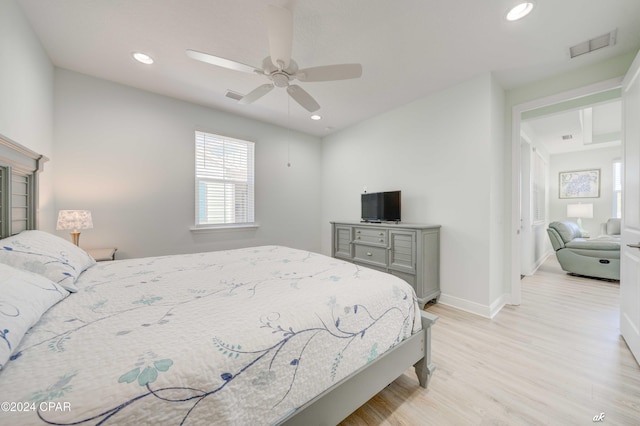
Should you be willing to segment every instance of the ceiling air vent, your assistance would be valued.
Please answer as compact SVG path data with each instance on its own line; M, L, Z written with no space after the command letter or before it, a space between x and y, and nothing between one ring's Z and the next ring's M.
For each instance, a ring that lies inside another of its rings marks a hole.
M226 94L224 95L227 97L233 99L237 101L241 100L243 97L243 95L239 93L231 91L232 90L227 90Z
M572 135L570 134L566 135L563 135L562 138L564 141L569 140L573 139L572 138Z
M576 57L602 48L614 45L616 41L616 37L617 29L608 33L573 46L569 48L571 59Z

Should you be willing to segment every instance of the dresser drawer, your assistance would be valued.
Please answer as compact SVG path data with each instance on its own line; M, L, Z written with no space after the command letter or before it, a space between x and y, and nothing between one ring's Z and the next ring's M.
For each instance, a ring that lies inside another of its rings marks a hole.
M362 245L355 244L355 250L354 261L372 265L385 268L387 267L387 248Z
M359 228L357 226L354 230L354 242L362 242L366 243L379 245L387 247L388 233L386 229L364 228Z

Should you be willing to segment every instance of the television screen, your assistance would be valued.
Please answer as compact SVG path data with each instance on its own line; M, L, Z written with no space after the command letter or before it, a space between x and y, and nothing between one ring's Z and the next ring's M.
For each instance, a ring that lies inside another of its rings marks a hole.
M370 222L397 221L401 221L401 191L391 191L389 192L367 193L361 195L361 217L363 221Z

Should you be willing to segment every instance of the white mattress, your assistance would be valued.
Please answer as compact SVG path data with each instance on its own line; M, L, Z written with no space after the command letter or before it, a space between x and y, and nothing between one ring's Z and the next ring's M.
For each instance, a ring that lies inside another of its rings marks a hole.
M77 282L78 291L51 308L23 340L14 359L0 371L0 401L15 402L13 411L0 411L0 424L67 424L79 422L83 424L226 424L249 425L272 424L420 329L420 315L413 288L399 278L314 253L277 246L266 246L246 249L98 263L83 273Z

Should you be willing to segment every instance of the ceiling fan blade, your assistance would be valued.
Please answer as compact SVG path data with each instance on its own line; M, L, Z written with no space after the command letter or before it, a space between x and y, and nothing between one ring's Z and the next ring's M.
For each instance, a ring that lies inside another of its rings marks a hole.
M251 73L261 72L261 70L246 64L241 63L220 57L188 49L186 51L187 56L193 59L228 69Z
M359 64L340 64L334 65L313 67L300 70L296 73L296 78L301 81L308 82L343 80L357 78L361 77L362 73L362 66Z
M310 112L314 112L321 108L320 106L311 95L299 86L297 85L290 85L287 89L288 94L298 103L303 107Z
M270 56L272 61L275 66L281 69L286 69L289 65L292 50L293 24L292 16L291 12L287 9L279 7L273 5L269 5L267 11L267 18L268 34L270 50Z
M274 88L274 84L264 84L255 89L243 97L237 102L240 104L248 104L252 103L268 93Z

